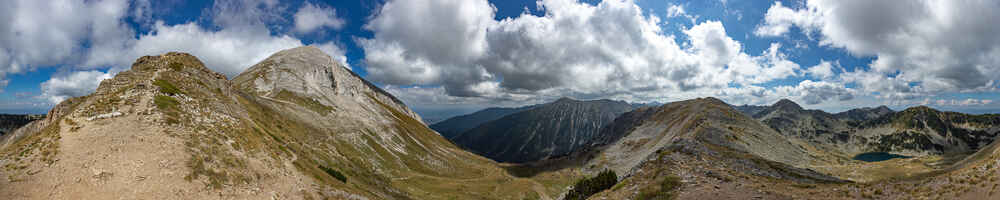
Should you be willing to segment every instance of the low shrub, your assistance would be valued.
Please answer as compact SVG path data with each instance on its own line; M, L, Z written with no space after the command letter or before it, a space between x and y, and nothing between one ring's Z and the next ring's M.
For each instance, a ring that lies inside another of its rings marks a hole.
M333 169L320 165L319 168L326 172L328 174L344 183L346 183L347 179L342 173Z
M590 196L597 193L610 188L617 183L617 176L614 171L606 169L598 174L597 176L590 178L581 179L575 183L573 189L568 192L565 197L566 200L581 200L586 199Z
M153 82L153 84L159 87L159 91L166 94L173 96L174 95L183 93L181 90L169 82L161 79L158 79Z
M168 109L180 104L180 102L173 98L169 96L162 95L158 95L154 97L154 102L159 109Z
M666 200L675 198L675 194L674 191L680 187L681 183L680 178L672 175L668 175L657 185L652 186L642 189L639 194L636 198L638 200Z

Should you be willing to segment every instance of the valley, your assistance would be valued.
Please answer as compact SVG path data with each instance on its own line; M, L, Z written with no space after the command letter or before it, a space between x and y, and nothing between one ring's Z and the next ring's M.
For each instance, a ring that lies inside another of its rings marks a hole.
M943 111L921 106L894 111L886 107L860 108L834 114L803 108L791 100L781 100L771 105L734 106L716 98L708 97L651 105L609 100L580 100L561 98L549 103L513 108L492 108L427 125L399 99L340 66L316 48L302 47L280 51L230 80L208 69L195 57L181 52L139 58L131 69L103 82L95 94L65 100L43 117L0 137L1 194L21 199L67 198L150 197L262 199L270 198L387 199L562 199L568 196L601 199L971 199L991 198L999 187L1000 145L995 139L1000 131L1000 114L974 115ZM611 171L613 180L593 178Z

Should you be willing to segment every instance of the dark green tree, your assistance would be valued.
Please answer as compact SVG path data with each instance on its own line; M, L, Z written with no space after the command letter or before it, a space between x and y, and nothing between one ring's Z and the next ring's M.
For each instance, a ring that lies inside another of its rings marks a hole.
M573 189L569 191L566 195L566 200L582 200L587 198L592 195L612 187L617 183L617 176L614 171L606 169L596 176L591 178L585 178L580 180L575 183Z

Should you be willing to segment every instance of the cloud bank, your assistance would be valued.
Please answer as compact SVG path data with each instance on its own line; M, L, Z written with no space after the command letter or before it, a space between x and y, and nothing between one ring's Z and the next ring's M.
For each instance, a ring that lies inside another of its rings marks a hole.
M779 92L773 89L752 89L754 85L787 78L803 76L803 68L788 59L777 42L756 57L744 51L741 43L730 37L720 21L704 21L682 31L688 40L678 44L674 35L665 34L661 19L645 13L632 1L610 0L593 5L569 0L544 0L537 3L546 13L542 16L524 14L515 18L494 20L495 9L486 1L415 0L387 2L380 11L365 27L374 33L374 38L360 39L371 80L399 87L399 92L411 85L442 85L444 94L473 102L488 99L499 101L522 101L526 99L553 99L563 95L581 98L611 98L640 101L689 98L705 96L741 97L750 93L762 94ZM736 102L769 102L773 96L749 95ZM675 5L671 8L673 15L681 15L683 8ZM401 92L401 96L424 94L419 92ZM807 86L790 88L808 90ZM850 98L821 98L825 100ZM841 85L838 91L847 91ZM809 94L804 91L793 94ZM423 87L412 90L427 90Z
M846 74L845 81L857 83L866 91L893 98L911 98L945 92L972 92L997 91L1000 78L1000 41L1000 27L994 24L1000 24L1000 1L950 1L928 0L912 1L810 0L801 8L790 8L777 1L767 11L764 22L755 31L756 35L767 37L786 36L796 28L805 34L814 37L821 46L844 49L853 55L876 57L875 61L869 66L869 70Z

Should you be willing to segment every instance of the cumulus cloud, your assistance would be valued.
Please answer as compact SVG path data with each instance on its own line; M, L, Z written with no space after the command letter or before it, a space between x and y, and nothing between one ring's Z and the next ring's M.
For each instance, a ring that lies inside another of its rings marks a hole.
M700 16L688 14L685 9L682 5L671 4L667 9L667 15L666 15L668 18L681 17L688 19L693 24L698 20L696 19Z
M726 35L725 29L720 21L709 21L693 26L692 28L682 31L689 36L690 45L701 55L708 57L704 61L710 62L709 65L724 65L728 63L741 52L741 45L736 41Z
M913 96L915 93L900 93L904 90L919 90L925 92L950 92L997 91L1000 75L1000 58L1000 26L990 26L1000 23L1000 3L992 1L875 1L853 0L841 1L809 0L804 7L795 9L787 7L778 2L772 5L767 12L764 23L759 26L755 33L761 36L780 36L788 33L792 27L797 27L808 35L816 35L820 45L844 49L855 55L877 57L870 65L870 72L885 76L893 75L894 81L872 83L877 84L892 84L874 87L895 89L884 92ZM899 82L906 84L911 89L898 89Z
M307 2L305 2L294 15L294 30L299 33L310 33L324 27L328 27L334 29L340 29L347 23L342 19L337 17L336 10L333 8L325 7Z
M659 18L646 14L632 1L609 0L594 5L568 0L539 0L539 6L547 12L542 16L523 15L498 21L493 19L494 8L485 1L461 1L425 0L421 1L388 1L365 27L374 32L374 37L358 40L366 54L365 60L370 79L393 86L441 84L444 94L457 97L500 99L522 97L541 99L557 96L574 96L578 98L613 98L646 101L669 97L676 98L717 95L716 89L728 88L732 84L748 87L756 84L799 75L800 67L786 58L777 43L759 56L752 56L742 51L742 45L728 36L721 22L707 21L682 31L689 39L679 45L672 35L664 34ZM415 93L403 88L395 89L402 96Z
M66 99L71 97L87 95L96 89L102 80L111 78L114 74L94 70L92 71L80 71L72 72L67 74L54 76L41 84L41 95L37 98L41 98L53 104L58 103Z
M682 5L670 5L667 10L667 16L670 17L675 17L688 15Z
M775 2L767 11L764 17L764 24L758 26L754 33L760 36L780 36L789 32L793 26L801 27L807 34L816 29L820 28L821 25L818 18L820 14L819 11L807 9L799 10L794 10L785 6L780 2Z
M834 63L827 61L822 61L818 64L807 69L806 72L811 76L815 78L824 79L828 79L834 76L835 72L833 70Z
M377 16L363 27L374 32L374 39L359 39L359 43L365 51L369 77L383 83L397 85L446 83L445 86L456 95L470 96L468 88L463 85L469 85L493 78L478 66L469 66L474 61L483 57L486 51L486 28L498 23L493 20L495 8L486 1L448 0L416 0L412 1L391 1L383 5Z
M840 84L828 82L815 82L808 80L804 80L794 89L801 92L800 98L807 104L817 104L831 99L835 99L839 101L844 101L854 99L854 89L846 88Z
M81 1L46 1L17 0L4 3L0 10L0 30L0 80L5 80L8 74L25 72L37 68L79 62L85 56L78 53L85 49L84 44L92 44L97 48L122 44L111 40L112 37L127 36L133 33L130 29L124 29L122 24L117 20L127 15L128 2L121 0L114 0L87 2Z

